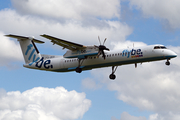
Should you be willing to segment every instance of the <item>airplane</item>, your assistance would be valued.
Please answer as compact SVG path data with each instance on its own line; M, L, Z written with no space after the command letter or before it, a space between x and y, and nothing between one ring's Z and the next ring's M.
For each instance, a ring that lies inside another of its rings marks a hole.
M165 64L168 66L170 65L170 59L173 58L177 57L177 54L171 50L166 48L164 45L156 44L158 45L153 45L138 47L129 48L125 49L121 49L116 51L112 51L104 45L106 41L106 38L103 43L102 45L99 37L98 37L100 44L98 47L97 45L91 46L86 46L65 40L61 39L48 35L44 34L40 36L50 40L54 44L56 44L68 50L63 56L54 55L50 55L40 54L40 53L35 44L36 43L45 43L32 37L27 37L9 34L4 36L15 38L19 41L22 51L24 57L25 63L23 66L27 68L34 69L49 71L58 72L65 72L76 71L77 73L81 73L82 71L95 69L96 68L108 67L112 66L112 71L109 77L113 81L116 77L115 73L118 67L118 66L130 64L135 64L135 68L137 67L137 63L151 62L152 61L166 60Z

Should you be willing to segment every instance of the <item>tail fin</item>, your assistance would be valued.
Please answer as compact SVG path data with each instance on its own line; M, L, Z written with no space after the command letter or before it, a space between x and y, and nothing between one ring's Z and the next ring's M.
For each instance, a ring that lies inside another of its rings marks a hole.
M19 39L17 40L21 43L20 44L24 58L26 64L32 65L35 61L36 62L41 59L41 56L34 42L39 43L45 43L42 41L40 41L33 38L20 36L14 35L5 35L5 36L14 38Z

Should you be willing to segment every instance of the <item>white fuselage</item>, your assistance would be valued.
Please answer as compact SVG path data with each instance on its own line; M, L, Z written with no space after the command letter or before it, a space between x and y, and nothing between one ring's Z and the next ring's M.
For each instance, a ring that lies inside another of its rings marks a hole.
M105 52L106 56L106 59L104 60L101 54L98 59L96 56L89 56L85 59L80 61L82 62L82 63L80 67L83 70L88 70L92 69L97 68L112 66L118 66L128 64L140 63L154 61L163 60L173 58L177 56L177 54L170 50L161 48L155 49L155 46L157 45L152 45L148 46L123 49L115 51ZM49 58L43 57L42 57L40 61L29 64L24 65L24 67L35 69L51 71L58 72L62 72L75 71L75 70L78 66L78 59L76 58L63 58L62 56L56 57L58 56L49 56Z

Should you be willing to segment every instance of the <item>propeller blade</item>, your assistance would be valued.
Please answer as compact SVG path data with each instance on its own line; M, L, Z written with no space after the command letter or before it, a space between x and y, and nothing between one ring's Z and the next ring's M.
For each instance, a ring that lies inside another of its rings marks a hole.
M105 56L104 50L110 51L111 50L105 47L107 46L104 46L105 42L106 42L107 38L105 38L103 44L101 44L101 41L99 35L98 38L100 45L98 46L95 45L93 46L99 49L98 53L97 58L102 54L102 56L104 59L105 61L106 58L106 54Z
M98 39L101 46L101 44L100 37L98 35Z
M105 61L106 57L104 51L102 51L103 57Z
M104 49L110 51L110 49L108 48L106 48Z
M101 54L101 51L99 51L97 57L98 59Z
M107 39L106 37L103 43L103 45L104 45Z

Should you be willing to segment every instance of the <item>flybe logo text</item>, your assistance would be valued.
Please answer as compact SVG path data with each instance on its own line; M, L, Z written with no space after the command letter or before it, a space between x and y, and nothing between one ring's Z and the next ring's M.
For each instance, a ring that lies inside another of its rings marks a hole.
M27 47L25 54L27 57L27 59L31 62L29 64L30 66L34 64L35 63L36 63L35 66L39 68L44 67L46 69L54 68L53 67L53 65L51 65L51 60L44 60L44 58L43 56L40 60L40 56L39 56L34 48L35 47L31 44L30 43Z
M123 50L122 55L123 57L127 57L127 58L131 57L132 58L143 57L143 53L141 49L136 49L138 50L133 49L131 50Z
M51 65L51 60L44 60L44 57L42 57L40 61L36 62L36 65L35 66L39 68L41 68L43 65L45 69L53 68L53 65Z
M32 57L32 61L29 65L31 66L32 64L40 59L41 58L37 57L35 51L37 50L34 49L32 44L31 44L27 46L27 51L26 49L25 55L27 56L30 51L31 50L31 54L30 52L28 59L30 61ZM33 49L32 51L31 48Z

